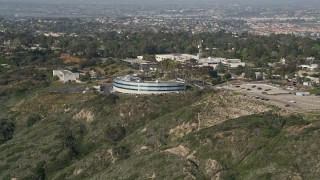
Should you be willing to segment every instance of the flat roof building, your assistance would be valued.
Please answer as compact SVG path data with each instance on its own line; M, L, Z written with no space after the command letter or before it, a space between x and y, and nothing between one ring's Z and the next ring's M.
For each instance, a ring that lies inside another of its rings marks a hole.
M304 70L307 70L314 71L319 69L319 65L317 64L312 64L310 65L303 65L299 66Z
M117 77L113 79L113 91L118 92L132 94L155 94L174 93L180 92L186 90L186 83L184 82L172 81L143 81L138 77L135 75L125 75L127 76Z
M193 59L199 60L198 56L194 55L186 54L160 54L162 55L157 55L155 56L157 61L159 62L165 60L165 59L169 59L175 61L177 61L183 63L188 60Z
M53 70L53 76L58 76L60 81L64 82L73 81L77 81L75 80L79 79L79 73L72 73L71 71L67 70Z
M208 66L213 67L215 69L218 64L221 63L226 66L230 67L231 68L238 68L238 66L245 66L246 64L240 61L242 60L238 59L234 59L218 58L212 58L208 57L210 58L203 58L198 60L198 65L199 67Z

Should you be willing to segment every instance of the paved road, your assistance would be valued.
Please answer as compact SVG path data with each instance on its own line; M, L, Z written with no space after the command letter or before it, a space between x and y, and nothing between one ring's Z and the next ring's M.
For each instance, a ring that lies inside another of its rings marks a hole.
M54 89L52 92L57 93L82 93L89 90L86 88L92 88L93 86L94 85L80 84L76 84L72 85L68 85ZM112 83L101 83L98 85L104 86L104 88L102 92L100 93L106 94L110 93L112 90Z

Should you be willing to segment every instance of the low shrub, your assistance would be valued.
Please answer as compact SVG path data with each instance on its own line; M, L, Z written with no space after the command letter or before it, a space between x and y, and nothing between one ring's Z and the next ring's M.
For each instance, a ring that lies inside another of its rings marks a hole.
M32 114L28 116L26 122L26 126L29 127L33 126L34 124L41 120L41 116L37 114Z

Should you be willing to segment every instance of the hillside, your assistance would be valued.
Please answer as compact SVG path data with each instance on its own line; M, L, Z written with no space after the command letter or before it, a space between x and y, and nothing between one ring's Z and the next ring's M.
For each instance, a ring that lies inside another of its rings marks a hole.
M170 179L294 179L318 179L320 175L319 141L315 141L319 136L319 116L301 116L288 114L275 107L254 100L246 99L240 96L206 90L192 90L185 93L177 94L142 96L137 96L118 94L101 95L96 93L75 94L54 93L56 89L67 85L57 83L49 86L33 90L15 97L1 99L0 115L2 132L2 137L9 137L0 142L0 179L9 179L15 177L19 179ZM14 132L11 138L9 133L13 128Z

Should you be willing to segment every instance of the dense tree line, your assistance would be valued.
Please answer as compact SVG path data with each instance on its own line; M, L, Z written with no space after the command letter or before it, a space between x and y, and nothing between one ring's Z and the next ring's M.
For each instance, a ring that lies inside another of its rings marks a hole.
M27 32L16 34L7 32L1 35L0 39L3 41L11 40L11 43L18 46L29 47L34 44L38 44L43 47L52 47L61 48L63 51L72 53L76 56L87 59L100 58L131 58L140 55L148 55L168 53L185 53L196 54L198 51L198 45L199 41L203 41L204 55L208 57L210 56L232 58L239 58L249 62L254 62L261 67L266 62L271 62L278 61L282 56L290 60L301 59L312 56L320 60L320 41L305 37L298 37L291 35L279 35L261 36L244 33L237 35L224 31L213 33L206 33L194 34L187 32L152 32L148 31L142 32L111 32L97 33L83 37L75 37L67 36L55 38L51 37L46 37L41 35L33 36L31 32ZM31 64L36 62L39 63L47 62L48 59L59 58L53 51L36 52L23 56L24 60ZM12 63L19 64L21 59L15 57L21 57L21 52L18 47L14 52L16 56L11 59Z
M196 54L198 50L197 47L199 41L203 39L204 53L207 56L217 56L229 58L240 58L246 61L252 61L261 64L267 61L277 61L283 57L293 60L297 58L303 58L312 56L318 59L320 58L320 41L304 37L297 37L289 35L282 35L260 36L245 34L235 36L230 33L222 31L217 33L213 33L191 34L187 32L173 33L164 33L144 32L111 33L99 34L98 37L103 41L102 56L113 57L134 57L138 55L149 54L176 53L185 53Z

